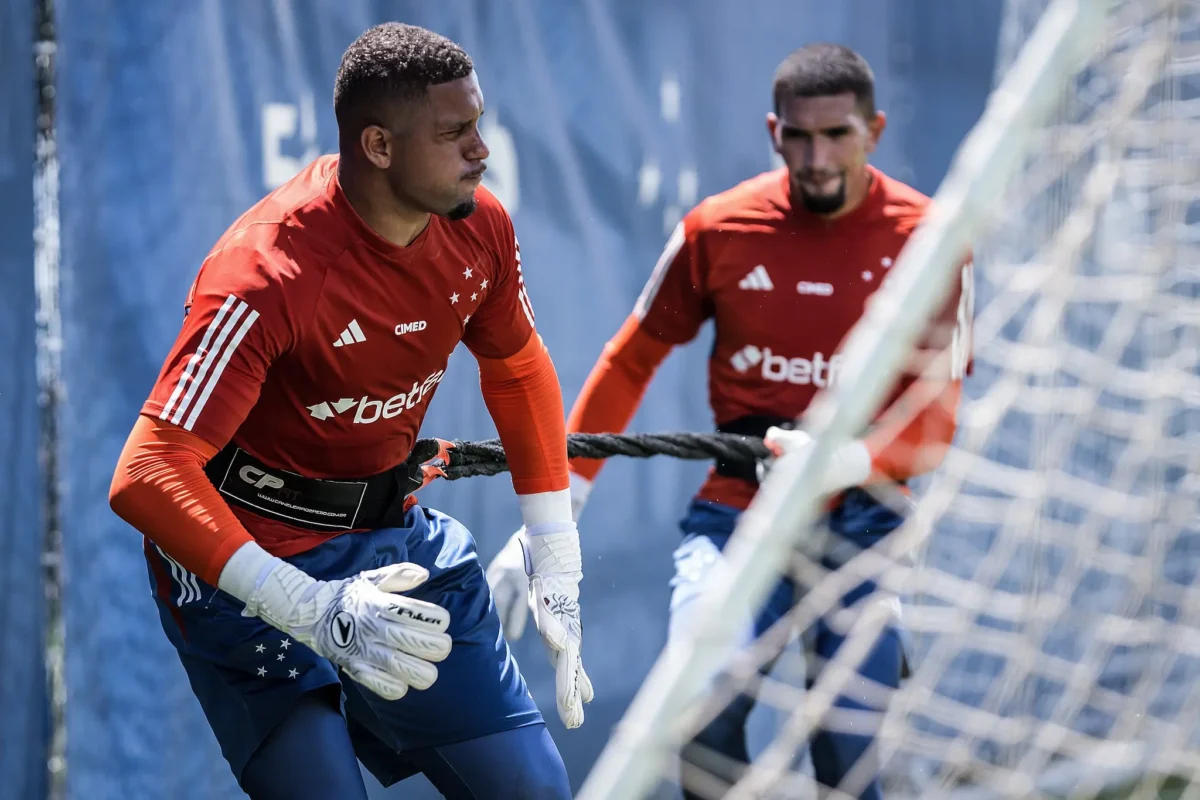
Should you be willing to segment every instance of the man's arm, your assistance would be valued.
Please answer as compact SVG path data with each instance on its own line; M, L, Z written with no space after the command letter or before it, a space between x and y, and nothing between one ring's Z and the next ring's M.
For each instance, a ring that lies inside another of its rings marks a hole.
M218 585L222 570L232 554L253 540L211 483L202 468L219 450L204 439L178 426L143 413L138 418L120 456L110 488L110 504L115 513L208 583Z
M599 358L590 372L572 408L567 421L567 431L586 433L623 432L632 420L657 369L673 347L645 331L637 314L632 314L624 323L613 338L606 343ZM571 472L589 483L595 480L605 461L598 459L573 459L570 464ZM573 480L573 486L587 485Z
M549 352L536 330L532 308L521 269L519 244L505 213L498 243L499 264L491 292L469 322L462 338L479 365L481 391L504 448L510 473L526 525L571 521L568 491L566 440L561 389Z
M657 369L673 347L691 341L711 312L706 293L706 263L701 242L702 226L699 211L693 210L678 225L669 239L637 301L633 312L603 350L572 407L567 423L568 433L620 433L629 425ZM593 459L574 459L570 463L573 501L577 517L604 462Z
M582 579L582 560L577 529L572 517L567 469L567 449L561 390L549 353L534 327L534 314L521 271L519 246L506 213L498 237L498 265L493 290L472 317L463 339L479 364L481 391L503 445L525 526L513 537L521 551L525 577L507 600L497 596L497 605L518 606L518 595L527 590L537 627L556 671L556 698L560 717L568 729L580 726L584 718L583 705L593 700L594 691L581 662L581 628L578 585Z
M448 613L440 607L392 594L417 587L429 576L426 570L413 564L398 564L335 581L318 581L257 545L209 481L202 467L226 444L254 406L269 365L291 345L296 328L270 269L255 254L224 250L207 261L195 285L186 321L118 461L109 494L113 510L188 569L246 604L246 613L260 618L342 667L350 676L386 699L399 699L412 687L428 688L438 677L435 665L449 654ZM363 620L349 642L334 640L328 620L342 612Z
M230 439L256 402L269 365L292 345L296 329L271 270L258 253L233 247L218 251L205 262L189 296L185 321L121 454L110 489L110 503L114 511L188 569L215 586L230 555L253 540L203 473L203 467Z
M541 337L534 331L521 349L508 358L496 359L476 356L480 372L481 392L505 450L513 484L526 525L570 521L571 514L568 490L567 454L562 394L554 365Z
M969 257L960 269L958 282L926 334L922 346L910 367L914 377L905 390L885 411L863 441L871 455L873 478L900 481L933 471L940 465L955 436L963 379L973 370L972 347L974 300L974 267ZM925 369L926 358L931 368Z

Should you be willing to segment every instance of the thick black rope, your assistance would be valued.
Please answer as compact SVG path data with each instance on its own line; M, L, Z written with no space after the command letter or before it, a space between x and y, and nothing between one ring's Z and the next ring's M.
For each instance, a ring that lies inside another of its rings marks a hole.
M767 457L769 453L761 438L725 433L601 434L568 434L568 457L602 459L614 456L641 458L663 455L690 460L720 460L749 463ZM470 442L456 441L450 453L450 464L444 470L448 480L477 476L497 475L508 470L505 453L498 439Z

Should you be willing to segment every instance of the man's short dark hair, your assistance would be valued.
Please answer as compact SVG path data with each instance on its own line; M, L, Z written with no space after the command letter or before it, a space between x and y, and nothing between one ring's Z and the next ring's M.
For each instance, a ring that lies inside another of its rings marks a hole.
M774 111L778 114L784 101L797 97L814 97L853 93L864 119L873 119L876 113L874 93L874 75L867 61L856 52L842 45L827 43L817 43L800 48L789 55L776 70L773 86Z
M446 37L418 26L393 22L377 25L362 33L345 51L336 77L334 91L334 111L340 128L351 133L368 124L386 124L381 106L391 102L424 99L428 87L468 77L473 69L472 60L460 46Z

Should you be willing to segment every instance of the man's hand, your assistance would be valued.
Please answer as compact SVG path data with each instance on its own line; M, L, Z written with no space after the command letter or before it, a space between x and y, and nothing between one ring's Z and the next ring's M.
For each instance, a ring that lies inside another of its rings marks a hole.
M521 540L530 567L529 600L534 616L534 623L547 649L550 662L556 669L556 693L559 715L567 729L579 727L584 719L583 705L593 700L594 690L581 662L581 626L578 585L582 578L582 562L578 532L573 523L547 523L527 529Z
M821 488L823 494L832 494L867 483L871 476L872 464L870 452L861 440L853 440L838 448L833 455L824 474L825 479ZM787 454L803 453L813 447L815 440L803 430L781 428L773 426L765 433L764 442L773 455L757 463L757 474L761 483L777 458Z
M416 564L402 563L364 572L340 581L318 581L286 562L277 558L247 599L245 615L259 617L341 667L353 679L386 700L397 700L411 688L428 689L439 676L435 664L445 659L450 652L449 613L440 606L396 594L412 590L428 579L428 571Z
M582 578L582 562L577 529L570 523L549 523L535 526L532 533L524 527L517 531L488 567L487 575L507 638L514 642L524 632L527 609L532 609L535 626L542 638L552 665L556 670L556 695L559 714L566 728L575 728L582 724L584 717L583 705L593 700L594 690L581 662L581 627L578 584Z
M523 525L510 538L504 547L487 566L486 574L506 639L511 642L518 641L524 633L528 617L529 605L529 577L533 570L528 558L527 550L521 542L526 530ZM573 472L570 477L570 491L572 518L577 522L590 494L593 482Z

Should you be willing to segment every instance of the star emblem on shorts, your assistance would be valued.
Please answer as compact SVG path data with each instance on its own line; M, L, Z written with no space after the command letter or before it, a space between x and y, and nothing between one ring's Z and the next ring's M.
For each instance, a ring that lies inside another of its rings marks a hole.
M256 653L263 653L265 650L265 645L261 644L257 644L255 648Z
M463 322L464 326L468 323L472 315L471 314L467 314L464 319Z
M470 279L473 274L473 270L468 267L464 269L464 279Z
M282 661L286 658L284 653L280 653L279 655L278 653L277 659L278 661Z
M267 673L266 667L260 667L256 670L259 677L265 677Z
M458 293L453 293L450 298L451 304L457 304L459 300L459 296Z
M298 670L294 668L288 671L288 677L294 679L298 678Z
M291 644L290 640L285 639L280 642L280 647L285 650L289 648Z
M477 300L478 296L478 294L476 293L472 293L471 298L470 298L473 302Z
M486 290L486 289L488 285L488 281L489 280L485 279L481 282L480 287L482 290Z

